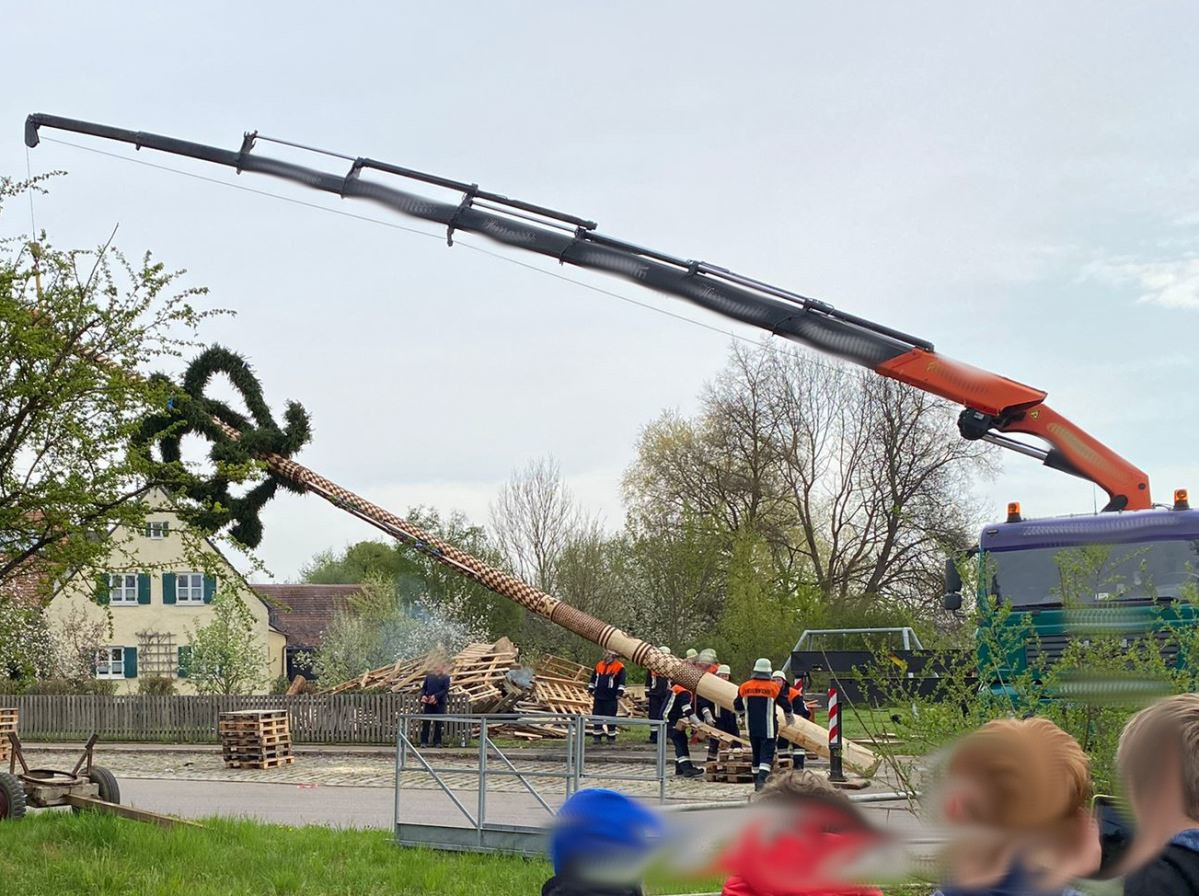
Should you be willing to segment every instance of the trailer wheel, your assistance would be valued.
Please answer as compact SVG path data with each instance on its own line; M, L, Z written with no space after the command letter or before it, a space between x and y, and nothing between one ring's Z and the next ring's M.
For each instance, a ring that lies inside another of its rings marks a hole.
M25 816L27 808L24 787L19 779L9 773L0 773L0 821L13 820L19 820Z
M93 766L88 775L89 781L98 785L98 798L104 801L115 804L120 804L120 789L116 777L106 768L99 766Z

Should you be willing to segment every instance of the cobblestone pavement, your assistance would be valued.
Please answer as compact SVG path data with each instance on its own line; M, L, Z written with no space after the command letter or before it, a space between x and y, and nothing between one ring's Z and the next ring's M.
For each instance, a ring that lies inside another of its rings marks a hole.
M266 770L226 769L218 747L156 749L151 746L101 745L97 750L96 763L107 767L119 778L162 780L240 782L244 783L393 788L395 781L395 756L386 751L337 752L331 749L305 750L299 747L294 764ZM603 761L588 762L586 783L592 786L613 786L633 795L657 797L659 784L653 780L621 780L625 778L653 779L653 756L647 752L642 757L632 752ZM692 801L744 800L752 790L752 785L719 783L677 778L668 772L668 798ZM518 749L506 753L520 771L560 774L564 768L563 758L544 754L522 755ZM78 755L77 749L41 749L34 743L25 748L31 766L50 767L72 766ZM489 765L489 792L504 793L526 792L523 784L515 776L502 774L507 767L494 757ZM427 752L426 759L438 770L451 767L472 770L478 767L475 754ZM448 771L439 773L448 786L456 790L477 791L477 771ZM404 772L402 782L405 789L438 789L430 775L417 769ZM548 794L565 792L564 779L546 776L531 779L538 790ZM871 789L890 789L892 785L881 780Z

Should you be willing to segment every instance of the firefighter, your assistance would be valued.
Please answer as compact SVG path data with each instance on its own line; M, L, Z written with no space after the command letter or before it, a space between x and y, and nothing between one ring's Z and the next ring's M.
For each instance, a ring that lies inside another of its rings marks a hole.
M735 710L743 716L751 745L753 767L755 774L755 790L761 790L772 770L775 743L778 735L775 708L779 706L784 712L787 725L793 724L794 718L786 689L781 682L772 677L772 666L769 658L759 658L754 664L752 677L740 686L734 705Z
M694 710L694 697L684 685L673 683L664 711L668 735L675 749L676 775L686 777L698 777L703 775L703 771L694 767L690 759L689 748L689 733L686 729L680 730L676 727L679 721L684 720L693 725L699 722Z
M715 675L719 667L716 650L710 648L705 648L697 654L693 662L703 673ZM695 712L705 724L716 728L715 714L717 709L716 703L701 696L696 695Z
M801 680L797 678L794 686L788 686L786 675L781 669L774 672L772 677L779 680L790 701L793 713L806 719L811 720L812 715L803 698L803 689ZM800 771L804 768L806 756L804 748L795 746L780 733L777 739L776 754L780 760L791 759L793 768Z
M625 693L626 670L614 650L606 650L602 660L594 667L588 688L593 697L592 716L615 717L618 711L618 701ZM595 744L601 744L605 734L610 744L615 744L618 731L616 724L595 720L593 730Z
M662 719L665 705L670 693L671 685L670 679L664 676L660 676L650 670L648 676L646 693L648 700L648 719L656 721ZM658 741L658 729L655 725L650 727L649 742L655 745ZM672 655L668 647L663 646L658 648L659 652L666 655Z
M732 710L716 705L714 710L715 722L714 727L723 732L736 737L740 736L739 726L737 720L737 714ZM720 741L715 738L710 738L708 746L708 761L716 761L719 757ZM726 681L730 679L731 669L726 663L717 666L716 676Z

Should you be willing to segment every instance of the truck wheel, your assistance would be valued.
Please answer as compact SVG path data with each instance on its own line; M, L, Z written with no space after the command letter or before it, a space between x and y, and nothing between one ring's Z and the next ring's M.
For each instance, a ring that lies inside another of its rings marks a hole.
M20 780L11 774L5 773L0 773L0 821L13 820L18 820L24 817L26 813L26 802L24 788Z
M93 766L88 775L89 781L98 785L99 792L98 797L103 801L115 804L120 804L120 789L116 777L106 768L99 766Z

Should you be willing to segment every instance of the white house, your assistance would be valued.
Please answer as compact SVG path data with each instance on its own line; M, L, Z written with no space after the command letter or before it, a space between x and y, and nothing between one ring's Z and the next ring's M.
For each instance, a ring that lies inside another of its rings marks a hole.
M269 623L268 605L209 540L185 529L166 494L157 490L147 498L153 508L142 531L117 526L108 535L111 548L102 573L78 573L60 586L46 609L52 625L82 610L90 619L111 619L109 642L98 654L95 672L97 678L117 681L119 693L137 693L139 678L154 676L176 679L176 692L195 693L187 678L190 633L197 627L207 624L214 614L210 606L215 594L233 592L242 598L254 618L253 636L261 641L263 662L261 691L285 672L285 637Z

